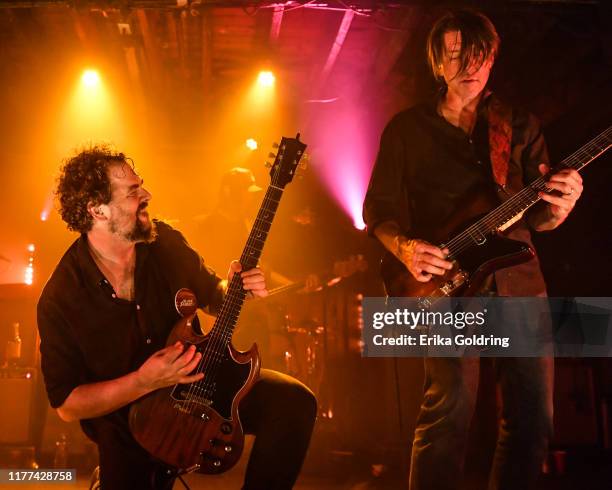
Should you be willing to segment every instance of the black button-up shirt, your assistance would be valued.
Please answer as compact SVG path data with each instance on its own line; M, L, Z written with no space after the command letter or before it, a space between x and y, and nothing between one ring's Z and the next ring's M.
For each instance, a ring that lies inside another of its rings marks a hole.
M114 379L138 369L149 356L163 347L173 325L179 318L174 302L175 293L182 288L189 288L195 293L200 307L216 310L222 302L223 292L219 285L220 279L187 244L182 234L161 222L156 222L157 238L151 243L136 244L135 301L128 301L117 297L110 283L98 268L90 253L87 238L84 234L74 242L62 258L42 292L38 305L38 326L40 333L41 365L51 407L60 407L73 389L82 384ZM83 430L94 440L98 439L99 430L108 423L127 429L127 406L106 416L82 421Z
M477 120L471 137L437 113L437 98L397 114L387 125L382 134L379 151L364 202L363 214L370 235L381 222L395 220L407 236L424 239L423 231L445 223L472 192L496 193L499 202L521 190L524 186L539 177L538 164L548 162L547 150L539 123L535 117L522 110L512 110L512 139L506 189L502 192L495 188L489 155L487 101L484 97L478 111ZM495 275L499 295L543 295L546 287L536 258L524 264L498 271ZM507 236L531 243L530 231L522 219Z

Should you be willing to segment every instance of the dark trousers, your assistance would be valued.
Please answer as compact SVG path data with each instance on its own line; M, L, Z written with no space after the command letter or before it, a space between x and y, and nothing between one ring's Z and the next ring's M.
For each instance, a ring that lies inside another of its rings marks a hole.
M262 368L259 379L241 403L239 411L245 433L255 435L255 441L247 467L243 490L278 490L291 489L297 478L307 451L317 411L316 399L307 387L292 377ZM135 446L124 447L116 445L112 446L100 445L101 490L169 490L173 488L176 474L173 470L152 460L145 451Z
M469 428L475 405L479 380L480 358L425 358L425 393L416 427L411 459L410 490L448 490L460 488ZM553 392L553 360L549 358L499 358L494 360L497 379L501 390L503 405L496 449L489 481L489 490L525 490L533 487L546 453L550 436L552 432Z

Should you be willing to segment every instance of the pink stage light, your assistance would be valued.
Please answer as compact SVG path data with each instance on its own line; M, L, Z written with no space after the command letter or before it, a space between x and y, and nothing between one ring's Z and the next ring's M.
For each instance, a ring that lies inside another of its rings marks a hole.
M334 110L322 117L316 131L316 145L323 160L320 165L315 166L326 186L334 198L351 219L355 228L363 231L366 227L362 217L362 207L370 176L374 156L372 151L371 130L366 127L365 119L357 108L351 107L338 108L334 106Z

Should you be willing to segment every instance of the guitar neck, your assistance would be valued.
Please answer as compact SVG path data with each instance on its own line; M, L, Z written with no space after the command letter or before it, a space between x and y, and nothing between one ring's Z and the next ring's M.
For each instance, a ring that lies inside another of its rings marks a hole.
M257 266L267 237L277 210L283 192L282 188L271 185L268 188L240 258L240 262L243 271L249 270ZM221 335L227 342L231 338L246 296L246 292L243 288L240 274L235 274L228 286L225 298L210 335L217 337Z
M537 179L472 225L443 246L448 247L452 258L465 249L467 243L480 243L484 241L487 235L508 227L520 218L524 212L542 199L538 196L540 191L546 192L551 190L547 187L548 174ZM570 168L579 171L609 149L612 145L612 126L604 131L561 162L553 171L557 171L566 168Z

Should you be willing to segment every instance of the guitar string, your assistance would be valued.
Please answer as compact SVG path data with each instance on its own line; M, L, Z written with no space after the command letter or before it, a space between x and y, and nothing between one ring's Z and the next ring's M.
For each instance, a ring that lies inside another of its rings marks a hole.
M471 235L466 237L465 232L476 229L480 232L480 229L476 226L488 223L489 229L485 231L482 235L489 234L496 230L491 225L495 223L510 209L515 208L515 211L523 212L541 199L534 191L534 187L543 190L547 188L544 176L542 176L520 191L505 202L496 210L490 213L449 242L439 246L449 248L449 257L457 256L465 250L471 247L476 240ZM562 161L559 167L568 168L578 166L579 170L604 153L612 146L612 125L589 142ZM531 199L526 202L523 200L531 193ZM583 160L575 161L578 156L582 156ZM589 150L596 150L593 155ZM455 246L459 246L455 251Z
M255 254L260 254L263 249L267 236L271 228L272 222L282 196L282 190L276 189L276 193L270 189L269 195L262 206L262 214L266 215L260 219L259 214L256 221L263 225L263 229L258 225L254 226L253 231L253 240L248 239L241 258L243 263L247 265L247 269L256 267L259 257L253 260L252 252L248 249L254 249ZM215 360L215 355L220 355L216 348L221 346L224 354L231 337L232 332L238 319L241 307L245 299L246 291L242 289L242 281L240 276L236 276L237 282L236 287L228 301L228 307L232 309L233 316L229 316L225 322L219 321L217 335L211 344L212 346L213 360ZM221 356L217 362L213 362L209 370L204 369L206 373L206 379L203 384L209 388L209 383L214 381L223 356ZM253 247L254 241L261 241L260 250ZM258 240L255 234L256 231L263 235L262 240ZM270 213L272 220L268 221Z
M232 298L236 289L236 276L235 274L228 286L228 293L221 307L217 318L221 318L221 322L216 322L211 333L213 338L208 343L202 350L202 357L195 369L198 373L203 371L203 367L206 367L218 357L216 350L217 346L215 341L219 333L219 329L223 327L214 328L221 325L227 312L231 307ZM190 383L187 395L185 399L187 403L187 407L190 411L192 407L191 402L195 405L197 395L194 397L194 391L199 391L201 395L207 390L200 384L200 380L196 382ZM264 206L266 201L264 197Z
M571 160L576 158L581 153L583 157L587 156L589 161L584 164L584 166L607 150L610 146L604 147L600 147L596 145L601 142L599 140L606 137L608 132L612 131L612 128L608 128L607 130L575 152L563 161L560 166L570 167L575 165L577 162L571 162ZM530 189L545 182L542 177L541 177L525 188L527 195ZM588 146L595 146L597 150L594 155L587 151ZM505 202L513 205L517 204L514 197ZM521 205L527 203L519 203L519 210ZM523 193L520 197L525 197Z
M238 319L237 316L240 312L240 310L231 312L235 315L228 317L227 322L219 322L220 330L217 339L218 339L214 345L213 353L221 354L216 351L216 347L220 347L225 351L226 344L231 338L231 329L233 329ZM241 288L241 280L238 274L238 281L239 285L233 290L234 294L228 300L229 307L235 309L241 307L246 295L246 291L238 288L238 286ZM267 196L262 207L268 213L275 214L279 201ZM252 248L253 241L257 239L253 235L253 240L249 238L242 255L247 252L248 248ZM219 365L219 361L213 365L210 379L214 379ZM265 231L266 238L273 221L269 221L262 219L262 221L267 224L267 231ZM253 257L247 257L244 261L248 267L248 260L252 261ZM266 205L272 203L272 207L275 208L273 212ZM255 267L258 261L258 257L252 266ZM261 250L254 249L256 253L260 254ZM260 248L263 249L263 242ZM239 298L235 298L237 294ZM253 230L256 230L255 225Z
M601 137L606 137L606 133L612 131L612 127L611 127L587 144L575 152L563 161L561 162L560 166L564 166L569 167L570 165L569 161L580 153L588 156L592 160L598 157L602 153L606 151L609 147L601 148L597 146L598 153L594 156L584 150L585 148L591 144L595 145L597 140ZM517 196L524 197L523 191L527 191L524 194L528 194L531 189L536 185L545 183L542 176L533 182L503 204L498 210L505 205L504 211L508 210L506 208L515 204L516 204ZM476 222L471 228L479 224L481 222ZM487 214L484 219L490 216ZM509 202L509 206L506 206Z
M197 390L205 394L212 386L215 374L211 368L211 364L219 364L222 359L222 353L217 349L224 344L224 330L231 324L234 311L236 295L240 295L240 291L238 287L240 275L236 273L228 286L228 293L218 314L219 322L216 322L211 332L212 338L203 350L202 356L196 368L197 372L205 371L206 381L203 385L201 380L190 384L188 398L195 404L196 400L192 393ZM257 217L255 223L259 220L261 212L264 208L267 212L271 211L267 207L269 194L271 194L269 188L265 197ZM251 233L248 238L243 252L244 253L252 242L251 237L254 233ZM238 298L238 303L242 302L244 298Z
M465 235L460 235L449 248L451 249L449 255L452 258L457 256L467 249L474 245L472 243L478 243L478 237L475 237L473 233L471 232ZM532 196L527 203L524 199L525 193L522 197L523 200L519 202L518 212L523 212L541 199L535 195L532 187L530 191ZM483 237L486 241L486 235L494 231L495 227L491 226L490 229L483 232L479 232L479 236ZM540 183L540 188L544 190L546 186ZM492 218L487 221L491 224Z
M225 354L219 350L220 346L224 350L232 336L227 334L235 327L240 310L236 312L236 308L241 308L247 292L241 289L242 285L240 274L235 274L228 288L228 294L217 317L222 319L215 324L212 339L203 349L202 359L198 362L197 372L205 371L205 381L202 385L202 380L192 383L189 390L188 397L194 404L196 400L192 393L197 390L205 394L211 389L219 366ZM256 242L258 233L262 238L261 249L264 244L271 226L272 222L265 219L271 213L273 219L282 195L282 190L274 189L279 195L274 196L273 187L269 187L255 222L253 229L248 238L243 251L243 261L246 265L251 260L252 250L249 254L249 249L253 249L256 254L260 254L262 250L257 250ZM229 311L226 320L224 315ZM276 179L272 179L274 185ZM259 257L254 263L256 265Z
M489 234L494 231L498 227L492 226L500 221L506 212L512 210L516 214L523 212L541 199L535 194L534 189L547 190L546 182L542 177L537 179L514 196L507 201L501 206L467 229L448 243L444 245L450 248L460 244L459 250L455 250L454 255L460 253L472 245L472 241L476 241L471 232L476 232L482 236ZM584 150L589 145L586 145L572 155L575 156L581 152L588 157L588 162L570 162L571 158L570 156L559 165L568 168L574 166L578 163L579 166L585 166L607 150L610 146L604 147L595 146L599 152L594 155ZM489 229L482 230L483 224ZM595 144L596 137L591 143ZM603 133L599 136L606 136Z
M451 252L448 256L456 256L482 239L486 240L486 236L492 233L497 229L524 211L542 199L537 195L536 190L549 191L545 181L543 182L538 180L534 182L501 206L495 211L486 216L453 239L452 243L444 244ZM513 215L507 218L508 214Z
M458 254L465 250L465 243L469 248L475 240L471 233L482 235L488 234L496 229L492 226L494 224L509 211L515 211L522 212L541 199L534 194L534 188L542 190L547 189L544 177L540 177L512 197L495 210L487 215L450 241L442 246L450 248L455 246L461 243L462 246L457 250L455 250L454 255ZM589 163L607 150L611 145L602 147L598 146L599 140L603 138L608 139L606 134L612 131L612 126L561 162L560 167L569 168L577 164L582 165L583 161L577 162L570 161L581 154L585 156L589 159L583 166ZM594 147L598 150L593 156L588 150ZM483 225L486 225L489 229L482 231Z
M520 200L525 197L531 192L533 192L533 188L543 184L538 179L515 195L510 199L502 204L501 206L472 225L446 244L443 244L450 249L459 244L466 243L471 243L474 239L473 234L485 235L495 230L482 230L482 225L493 224L498 222L509 211L516 211L512 208L521 209L521 205L517 205Z
M189 403L188 407L189 411L197 401L193 393L195 391L205 394L212 386L216 370L211 369L211 364L219 365L222 358L223 353L218 351L218 348L222 346L224 342L224 331L231 324L234 311L236 295L241 294L238 285L240 276L235 274L228 287L228 293L218 314L219 322L215 322L215 326L211 332L212 338L209 342L203 349L202 358L199 362L196 371L200 372L204 371L206 375L206 382L202 383L203 380L191 383L187 397ZM269 187L255 222L256 224L263 210L270 212L267 206L271 192ZM252 243L251 237L255 235L251 233L248 238L244 249L243 254ZM245 299L243 298L238 298L238 304ZM225 320L228 309L230 312ZM264 231L257 229L258 233Z

